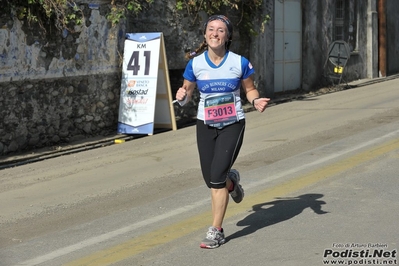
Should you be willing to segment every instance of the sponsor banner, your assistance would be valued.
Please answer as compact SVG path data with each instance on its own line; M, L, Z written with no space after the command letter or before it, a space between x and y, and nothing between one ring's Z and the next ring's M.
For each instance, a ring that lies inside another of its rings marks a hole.
M154 127L155 106L156 104L158 71L159 63L160 49L162 33L132 33L126 35L124 50L120 99L118 126L118 133L123 134L152 134Z

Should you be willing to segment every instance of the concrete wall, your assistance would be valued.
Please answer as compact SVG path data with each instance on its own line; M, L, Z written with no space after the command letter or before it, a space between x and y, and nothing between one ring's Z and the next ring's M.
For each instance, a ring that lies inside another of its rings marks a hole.
M357 1L357 23L356 36L357 40L355 49L351 54L350 60L348 62L346 71L344 77L347 82L351 81L365 78L369 77L367 62L370 56L370 52L374 53L374 49L378 54L378 46L367 31L371 30L372 35L376 35L376 29L370 29L368 20L368 6L367 1ZM378 65L378 62L373 61L368 64L371 65ZM370 47L370 45L375 47L371 51L366 47ZM376 71L373 75L377 75Z
M331 80L327 79L326 66L326 62L328 55L328 46L332 43L334 14L334 0L319 1L303 0L303 38L302 63L303 67L302 80L302 89L307 91L325 86L331 85ZM367 44L369 36L367 31L369 27L367 18L368 14L368 5L367 1L357 1L358 16L357 23L357 46L352 53L348 62L344 78L347 81L361 79L367 77L367 65L368 55Z
M399 1L395 0L387 0L387 10L386 8L387 16L387 75L390 75L399 73L399 14Z
M255 84L260 92L261 96L273 98L275 94L274 91L274 27L274 0L263 1L263 10L256 17L255 15L253 24L258 35L251 37L251 42L249 48L249 58L255 69ZM262 25L262 19L268 15L272 18L266 24Z
M29 26L27 22L21 22L14 16L7 14L2 14L1 18L2 26L0 29L0 82L4 82L26 80L59 78L101 74L106 73L114 73L119 71L120 57L119 53L123 47L122 37L124 37L123 24L111 29L105 17L100 12L99 7L91 9L86 5L81 5L87 15L86 22L84 26L75 27L75 33L65 31L61 33L54 29L47 29L49 35L43 36L42 30L36 25Z
M324 73L324 66L327 56L328 47L332 39L332 15L331 11L332 7L331 1L319 1L305 0L303 3L303 10L302 15L303 23L302 44L302 89L308 91L315 87L320 87L325 80L320 79Z

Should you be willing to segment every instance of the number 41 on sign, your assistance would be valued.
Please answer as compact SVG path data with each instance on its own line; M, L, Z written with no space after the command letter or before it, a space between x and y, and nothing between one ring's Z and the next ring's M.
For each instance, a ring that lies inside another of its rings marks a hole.
M118 134L145 134L152 135L155 128L169 128L176 131L176 124L171 92L169 76L164 42L162 33L131 33L126 35L123 60L122 73L119 114L118 121Z

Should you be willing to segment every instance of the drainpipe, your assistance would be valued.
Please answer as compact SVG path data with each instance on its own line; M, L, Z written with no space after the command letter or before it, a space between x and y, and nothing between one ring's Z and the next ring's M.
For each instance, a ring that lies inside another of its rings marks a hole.
M368 0L367 21L367 25L369 25L367 28L367 78L378 78L378 19L377 4L377 0Z
M378 0L378 35L379 35L378 39L379 61L379 77L386 77L387 73L387 63L386 50L387 46L386 37L386 0Z

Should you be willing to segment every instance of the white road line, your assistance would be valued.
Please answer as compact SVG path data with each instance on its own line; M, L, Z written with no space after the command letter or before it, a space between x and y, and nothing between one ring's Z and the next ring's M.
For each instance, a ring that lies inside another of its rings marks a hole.
M85 248L138 229L142 227L147 226L150 224L156 223L166 219L195 209L209 203L210 199L206 199L193 204L182 207L169 212L119 229L94 237L88 239L72 245L59 249L47 254L16 264L15 266L31 266L40 264ZM341 151L304 165L288 170L265 179L263 179L258 182L251 183L248 187L250 189L285 176L287 176L303 170L309 167L315 166L344 155L375 144L388 138L395 137L395 135L399 134L399 130L398 130L358 145L352 148Z

